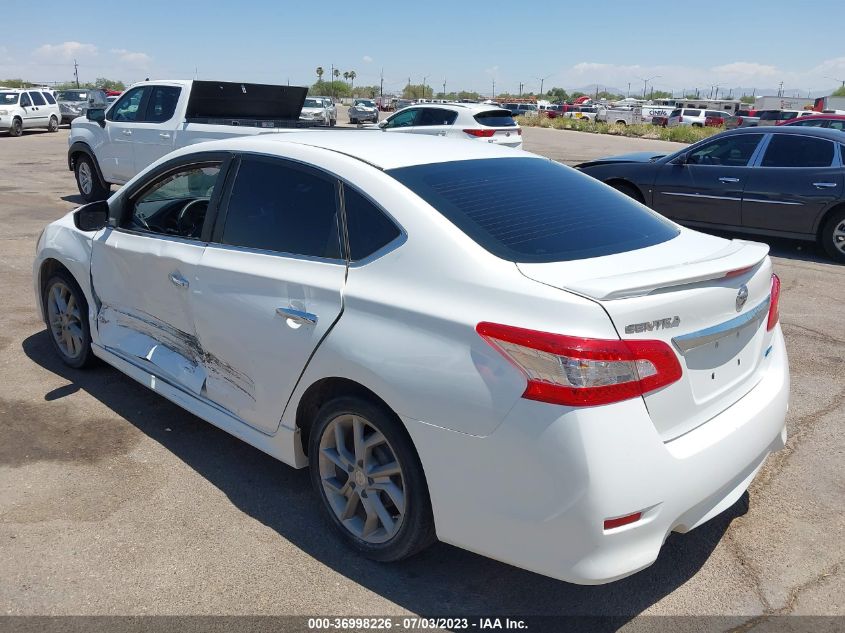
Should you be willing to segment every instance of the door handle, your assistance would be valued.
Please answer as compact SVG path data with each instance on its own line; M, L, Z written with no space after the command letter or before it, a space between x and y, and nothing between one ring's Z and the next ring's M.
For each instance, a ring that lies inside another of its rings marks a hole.
M730 177L722 177L718 178L718 180L723 183L735 183L739 182L740 178Z
M187 288L189 285L189 281L183 277L177 272L169 273L169 279L172 284L180 288Z
M159 136L163 139L168 139L170 138L170 134L168 133L160 133Z
M814 181L813 186L819 189L831 188L835 188L837 187L837 183L831 182L815 182Z
M290 319L297 323L315 325L318 320L318 316L315 314L291 308L278 307L276 310L276 314L285 318Z
M122 134L127 136L131 136L132 135L132 131L127 129L123 129L125 130L122 130Z

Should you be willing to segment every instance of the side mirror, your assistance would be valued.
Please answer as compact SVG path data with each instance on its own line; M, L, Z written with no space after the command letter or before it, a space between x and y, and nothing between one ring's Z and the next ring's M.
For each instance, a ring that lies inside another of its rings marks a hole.
M103 200L90 203L82 206L75 211L73 218L75 227L82 231L96 231L105 227L108 222L109 206L107 201Z
M388 121L386 118L385 120L383 120L378 123L378 127L382 129L383 130L386 128Z
M673 161L672 159L672 164L682 166L686 165L688 163L689 155L688 153L684 153L676 157Z
M87 120L98 123L101 127L105 127L105 108L89 108L86 112L86 116Z

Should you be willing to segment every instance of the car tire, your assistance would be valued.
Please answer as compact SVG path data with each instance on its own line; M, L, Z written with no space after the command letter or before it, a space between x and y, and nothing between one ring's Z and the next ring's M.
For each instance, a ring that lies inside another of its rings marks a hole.
M830 258L840 263L845 263L845 208L841 208L833 213L824 223L820 236L821 246Z
M692 127L698 127L700 128L704 126L700 123L691 123Z
M81 154L75 159L74 170L78 189L85 202L92 202L106 199L109 194L109 188L102 185L92 159L85 154Z
M616 181L616 182L607 183L616 190L641 203L644 204L644 199L640 191L636 187L625 182Z
M385 562L402 560L416 554L436 541L433 516L426 481L419 458L404 427L394 414L381 405L360 397L339 397L327 402L319 409L309 436L309 455L311 480L328 520L351 548L370 559ZM372 477L371 472L380 471L392 474Z
M335 127L337 122L336 119L331 119L330 122L330 127Z
M15 137L20 137L22 134L22 121L19 117L15 117L12 122L12 124L9 129L9 135Z
M357 124L358 120L350 117L349 122L351 124Z
M44 287L42 298L45 321L52 345L61 360L67 365L76 369L90 366L95 358L91 349L91 339L88 321L88 306L83 292L70 274L63 270L58 270L51 275Z
M51 116L49 121L48 128L48 132L57 132L59 128L59 122L57 117Z

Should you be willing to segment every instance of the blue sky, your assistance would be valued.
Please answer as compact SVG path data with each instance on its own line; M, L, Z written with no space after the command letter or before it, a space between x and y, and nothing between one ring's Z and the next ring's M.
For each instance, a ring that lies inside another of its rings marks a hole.
M738 2L661 0L654 2L607 0L585 4L542 2L383 2L366 4L360 1L326 2L253 0L239 3L152 0L130 4L87 2L70 4L48 0L37 3L40 19L33 15L34 4L15 0L5 8L0 42L0 77L18 77L44 82L71 80L76 57L83 82L103 75L131 82L146 78L198 78L310 85L317 65L357 71L356 84L376 84L383 68L386 92L398 90L408 81L442 87L490 92L495 79L497 91L539 88L541 76L545 87L562 86L570 89L596 85L643 91L642 79L658 76L651 81L657 89L675 90L713 87L776 88L782 80L786 89L817 92L831 89L845 79L845 1L817 0L801 11L795 1Z

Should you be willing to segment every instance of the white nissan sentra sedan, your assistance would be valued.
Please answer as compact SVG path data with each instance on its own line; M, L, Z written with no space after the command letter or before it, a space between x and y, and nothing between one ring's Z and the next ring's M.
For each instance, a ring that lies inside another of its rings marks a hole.
M549 576L577 583L603 583L629 575L653 563L668 533L689 531L736 503L770 454L783 446L789 389L787 357L778 317L779 284L764 244L714 237L680 227L589 176L530 153L460 140L341 131L306 132L211 141L174 152L145 170L105 202L92 203L49 225L39 239L33 277L37 300L57 354L74 368L99 358L180 406L294 467L307 467L328 521L353 549L376 560L391 561L413 555L437 539Z

